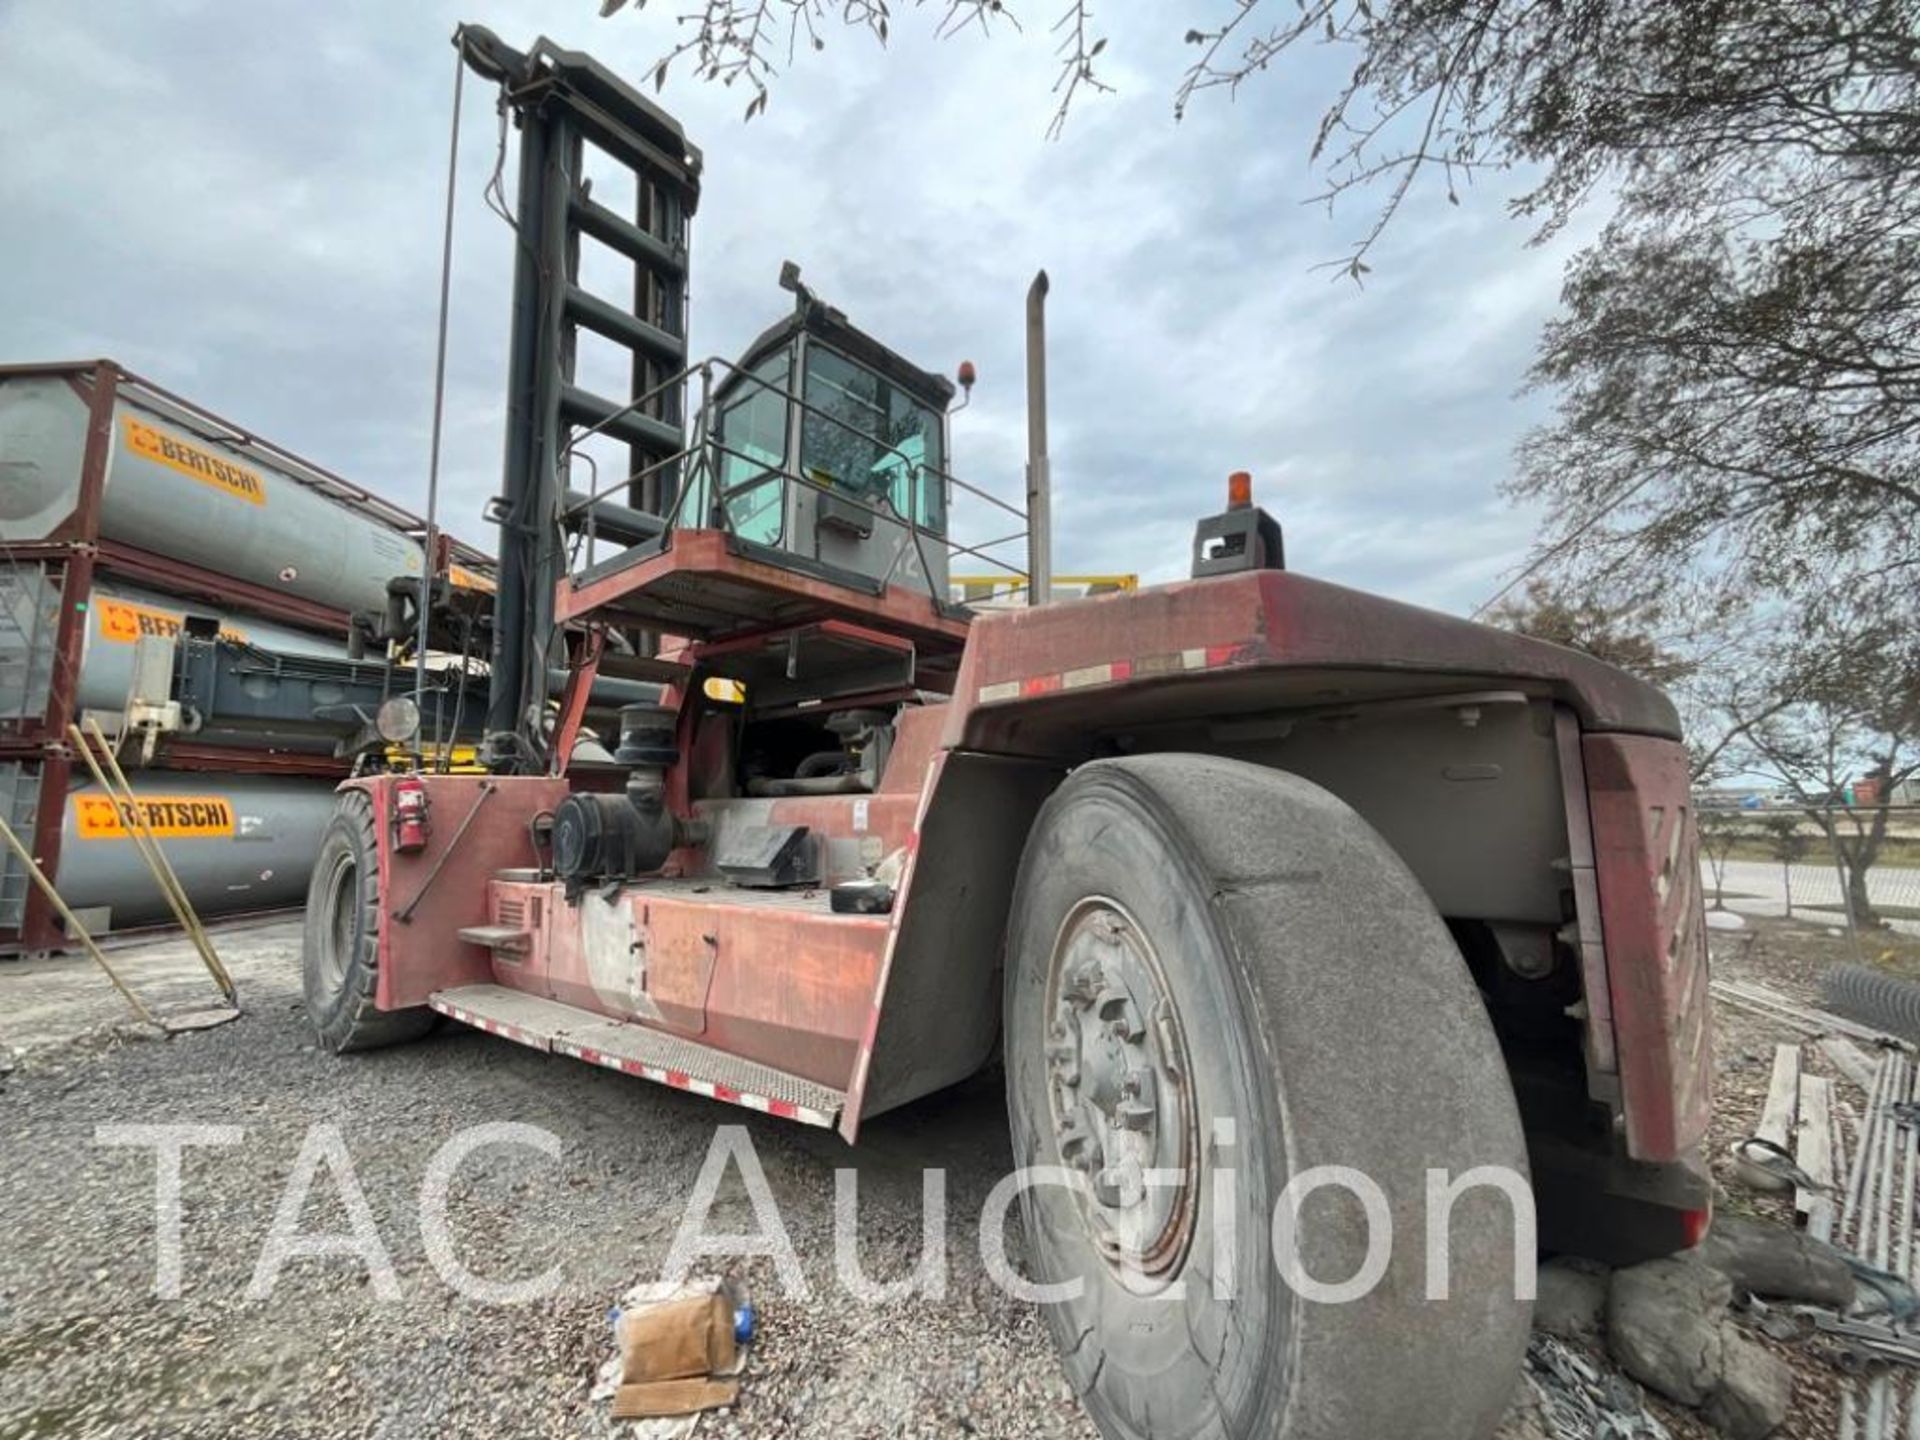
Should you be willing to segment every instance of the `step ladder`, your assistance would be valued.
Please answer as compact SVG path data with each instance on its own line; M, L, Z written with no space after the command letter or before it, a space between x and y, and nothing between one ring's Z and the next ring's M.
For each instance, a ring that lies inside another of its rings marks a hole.
M516 267L508 371L508 414L502 492L485 513L501 527L498 609L529 622L504 629L496 644L486 729L515 732L547 699L547 668L529 657L544 654L554 626L551 596L568 563L569 537L583 534L591 550L598 510L569 506L570 472L588 435L626 446L628 513L667 514L675 501L686 438L685 385L689 222L698 204L701 156L672 117L589 56L542 40L523 54L478 25L465 25L456 36L465 65L501 86L502 112L511 112L520 134L514 217ZM627 356L627 396L612 399L583 387L577 361L583 331ZM582 286L582 242L602 247L630 270L631 291L615 300ZM601 171L604 191L632 193L631 211L621 214L594 194L589 169ZM635 653L652 654L652 638L635 632Z

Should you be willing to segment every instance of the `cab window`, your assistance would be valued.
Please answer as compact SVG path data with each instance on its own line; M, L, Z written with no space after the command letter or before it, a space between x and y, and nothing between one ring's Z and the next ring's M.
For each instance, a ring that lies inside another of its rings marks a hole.
M805 399L809 407L802 420L801 469L810 479L843 491L884 513L891 509L937 534L945 531L944 461L940 414L883 377L816 342L807 351Z
M754 368L751 379L738 380L738 395L721 408L717 434L722 446L717 470L732 530L744 539L775 545L783 533L784 483L779 473L785 469L788 430L790 354L784 349Z

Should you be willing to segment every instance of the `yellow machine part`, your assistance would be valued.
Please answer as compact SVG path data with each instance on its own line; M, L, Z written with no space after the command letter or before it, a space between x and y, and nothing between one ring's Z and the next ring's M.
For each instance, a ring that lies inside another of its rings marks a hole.
M1027 583L1025 575L958 575L950 578L950 599L964 603L1001 601L1024 596ZM1076 574L1054 575L1052 582L1053 598L1057 600L1084 598L1095 595L1137 590L1139 583L1138 574Z

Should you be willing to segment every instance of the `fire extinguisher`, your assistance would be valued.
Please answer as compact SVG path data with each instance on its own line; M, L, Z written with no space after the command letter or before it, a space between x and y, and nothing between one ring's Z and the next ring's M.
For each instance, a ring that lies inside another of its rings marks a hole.
M415 775L396 780L393 792L393 847L396 852L409 854L424 850L428 837L428 794L424 781Z

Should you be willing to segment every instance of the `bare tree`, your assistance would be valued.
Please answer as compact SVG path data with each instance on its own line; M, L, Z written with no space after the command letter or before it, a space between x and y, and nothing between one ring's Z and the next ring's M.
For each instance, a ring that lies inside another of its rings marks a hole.
M1786 917L1791 919L1793 912L1792 867L1806 858L1812 847L1812 837L1805 832L1801 815L1773 813L1761 817L1760 827L1770 854L1781 865Z
M1700 810L1696 812L1701 853L1707 862L1712 879L1713 893L1712 910L1724 910L1726 868L1733 849L1740 836L1735 817L1721 810Z
M749 120L766 109L772 80L804 50L822 51L834 25L863 33L884 46L890 40L896 10L934 10L942 36L976 27L990 33L997 25L1022 30L1018 4L1005 0L688 0L675 18L687 35L656 63L651 74L657 89L664 86L676 62L688 58L698 78L731 86L740 81L751 92L744 116ZM1083 92L1110 92L1111 88L1097 73L1096 62L1108 43L1095 29L1091 0L1064 0L1051 25L1060 66L1054 89L1058 104L1048 134L1058 136L1074 103ZM628 7L629 0L603 0L600 14L607 18ZM645 9L649 0L630 0L635 10Z

